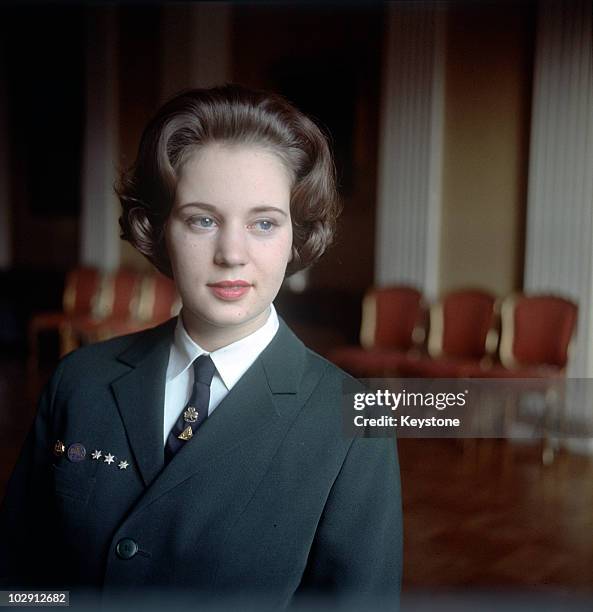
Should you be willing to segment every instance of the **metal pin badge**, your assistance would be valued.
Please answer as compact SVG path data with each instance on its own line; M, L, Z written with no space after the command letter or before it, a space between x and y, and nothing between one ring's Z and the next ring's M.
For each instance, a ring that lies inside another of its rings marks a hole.
M178 435L178 438L182 440L186 441L192 438L193 436L193 432L192 427L188 425L183 431L182 433Z
M191 406L187 406L189 407L183 412L184 421L190 423L195 423L198 419L198 412L195 407Z
M78 462L84 460L86 456L86 448L80 443L75 443L70 445L67 452L68 459L72 462Z
M65 451L65 446L63 442L59 440L57 440L54 445L53 450L54 455L59 456L63 455Z

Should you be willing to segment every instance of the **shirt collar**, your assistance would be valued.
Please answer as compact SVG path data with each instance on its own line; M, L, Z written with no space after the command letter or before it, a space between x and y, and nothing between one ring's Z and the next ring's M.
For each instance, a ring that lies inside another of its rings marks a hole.
M248 336L210 353L218 374L228 390L232 388L274 337L279 327L279 320L273 304L271 304L268 319L264 325ZM190 337L183 324L182 317L178 316L166 374L166 382L169 382L187 370L198 356L208 353Z

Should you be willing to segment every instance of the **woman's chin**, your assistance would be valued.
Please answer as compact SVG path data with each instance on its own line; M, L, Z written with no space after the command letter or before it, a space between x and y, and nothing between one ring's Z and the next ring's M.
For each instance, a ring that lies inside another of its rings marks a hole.
M269 311L269 306L262 309L251 309L236 303L225 303L206 310L190 309L183 307L183 320L188 332L193 331L198 334L223 334L248 328L248 333L255 331L266 322Z

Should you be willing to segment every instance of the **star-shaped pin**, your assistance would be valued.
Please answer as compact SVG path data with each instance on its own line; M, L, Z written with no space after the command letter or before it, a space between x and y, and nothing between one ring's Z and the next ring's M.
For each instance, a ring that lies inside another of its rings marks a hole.
M102 451L100 450L95 450L92 454L92 459L96 460L102 457Z
M113 463L115 458L111 453L107 453L109 454L105 455L104 461L109 464Z
M120 470L125 469L128 467L128 462L126 461L120 461L118 466Z

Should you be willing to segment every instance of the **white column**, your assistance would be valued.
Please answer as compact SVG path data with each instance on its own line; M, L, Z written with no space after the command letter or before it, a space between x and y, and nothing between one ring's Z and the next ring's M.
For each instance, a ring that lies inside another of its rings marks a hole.
M435 297L438 292L438 262L441 210L441 177L444 115L444 9L433 3L418 2L400 5L392 2L388 12L380 130L376 256L375 261L375 282L380 285L399 283L409 283L419 287L428 297Z
M120 260L120 243L118 226L119 206L113 187L116 178L116 167L118 156L117 89L117 59L116 55L117 35L116 9L112 7L89 8L87 32L87 83L86 118L83 167L80 259L82 264L108 270L117 268Z
M525 287L528 291L560 293L573 299L579 303L579 318L577 336L569 366L569 377L593 377L593 73L592 15L593 3L589 0L555 0L540 3L536 46L532 117L526 242Z
M195 3L165 5L162 10L162 28L161 32L163 64L161 99L166 99L182 89L193 87L207 87L223 84L232 79L232 5L226 2L201 2Z

